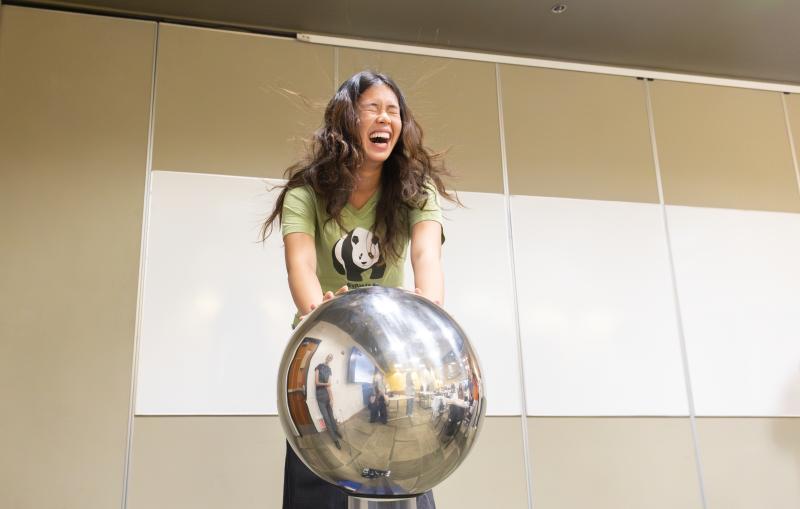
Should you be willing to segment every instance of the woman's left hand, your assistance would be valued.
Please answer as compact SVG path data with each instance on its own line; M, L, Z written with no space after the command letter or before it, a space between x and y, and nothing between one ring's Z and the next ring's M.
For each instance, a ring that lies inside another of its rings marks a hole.
M437 299L431 299L426 296L420 288L415 288L415 293L432 301L436 305L441 307L442 305L441 301Z
M338 296L349 291L347 285L344 285L335 292L335 293L330 291L326 292L323 296L323 301L321 302L325 302L332 299L336 296Z

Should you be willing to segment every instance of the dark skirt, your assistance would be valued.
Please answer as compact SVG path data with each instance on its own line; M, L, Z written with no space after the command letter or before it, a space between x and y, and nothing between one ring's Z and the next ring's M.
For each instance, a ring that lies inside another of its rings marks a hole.
M347 495L339 488L323 480L314 474L297 456L287 442L286 449L283 501L283 509L347 509ZM418 509L435 509L435 504L432 492L430 491L417 497Z
M284 479L283 509L347 509L347 495L340 489L316 476L297 456L287 442Z

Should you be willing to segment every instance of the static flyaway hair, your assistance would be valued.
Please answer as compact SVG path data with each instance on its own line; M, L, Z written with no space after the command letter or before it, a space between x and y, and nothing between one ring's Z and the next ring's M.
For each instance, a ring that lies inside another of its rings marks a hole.
M284 185L273 210L262 226L261 236L264 240L272 233L274 222L280 219L287 190L308 185L322 201L329 218L341 226L341 213L355 187L358 167L365 161L364 150L358 131L359 113L358 100L363 92L375 85L385 85L393 91L398 100L402 125L400 137L392 152L383 165L381 175L381 194L376 209L376 217L372 232L381 239L382 253L390 261L402 256L402 235L408 228L408 210L412 208L422 209L426 204L430 187L435 188L440 195L458 203L457 197L446 190L442 178L451 175L442 162L442 154L433 152L424 146L422 129L416 122L401 90L391 78L383 74L368 70L357 73L343 83L326 106L323 126L314 133L304 159L288 168L285 173L288 182Z

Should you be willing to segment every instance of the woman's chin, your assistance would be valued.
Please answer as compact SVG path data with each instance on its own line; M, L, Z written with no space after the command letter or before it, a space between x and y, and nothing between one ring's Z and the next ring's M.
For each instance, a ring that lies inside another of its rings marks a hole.
M388 158L390 153L377 153L379 154L372 153L368 153L365 158L368 166L381 166Z

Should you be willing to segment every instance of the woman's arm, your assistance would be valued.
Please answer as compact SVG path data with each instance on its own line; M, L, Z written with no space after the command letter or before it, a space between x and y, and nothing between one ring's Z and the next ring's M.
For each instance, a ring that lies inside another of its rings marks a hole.
M285 250L285 261L288 277L288 283L292 297L300 315L305 316L323 301L321 286L316 274L316 250L313 237L305 233L296 232L287 234L284 238Z
M415 287L418 293L440 305L444 303L444 281L441 260L442 227L439 222L431 220L425 220L417 223L412 227L411 240L411 259L414 275Z

